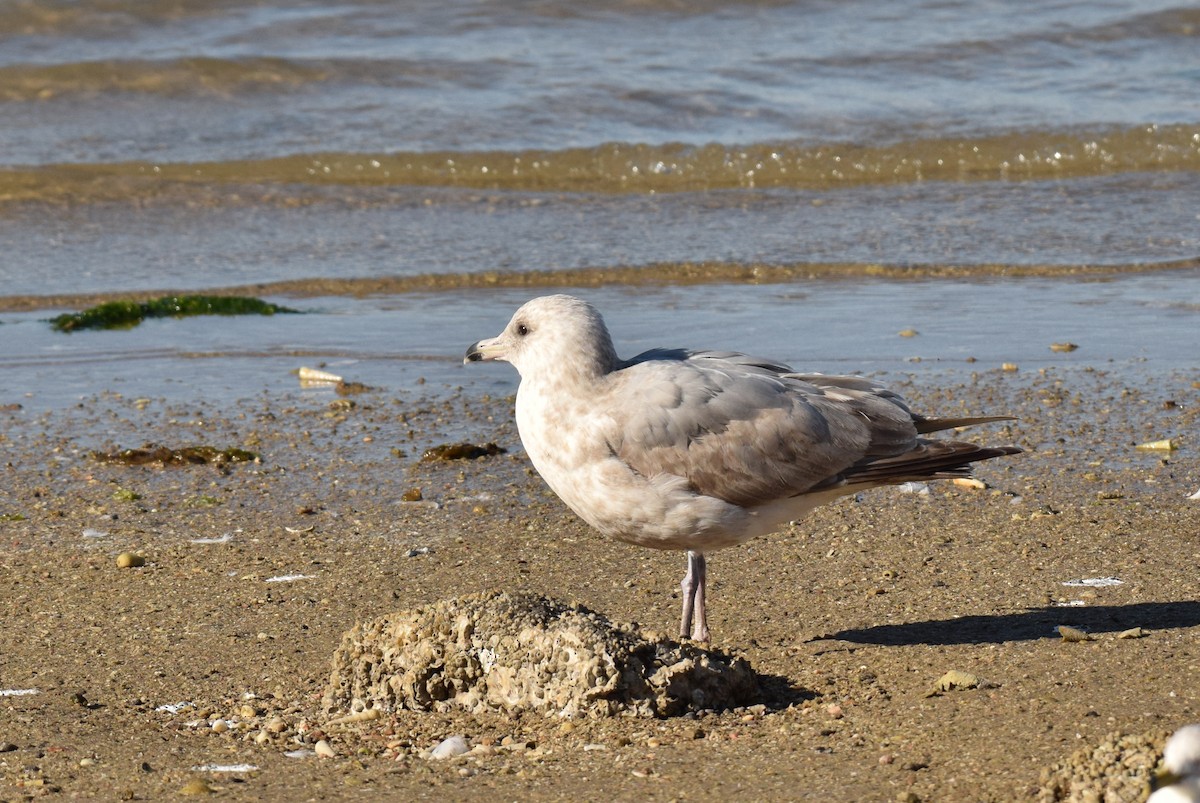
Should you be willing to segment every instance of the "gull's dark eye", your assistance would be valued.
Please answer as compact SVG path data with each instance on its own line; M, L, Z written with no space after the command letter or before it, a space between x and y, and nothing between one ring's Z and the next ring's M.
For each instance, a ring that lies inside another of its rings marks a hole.
M522 323L516 327L516 331L519 336L523 337L529 334L530 328L526 325Z

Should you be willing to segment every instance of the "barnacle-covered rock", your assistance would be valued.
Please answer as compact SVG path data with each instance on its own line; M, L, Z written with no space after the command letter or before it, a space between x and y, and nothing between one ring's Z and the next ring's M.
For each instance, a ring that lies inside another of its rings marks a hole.
M345 636L335 655L323 704L331 712L369 709L435 711L464 710L470 712L527 710L560 717L599 717L615 715L674 716L691 710L724 709L752 703L759 697L757 677L745 659L663 639L649 639L633 625L615 625L597 613L537 596L497 592L454 599L356 624Z
M1087 800L1102 803L1133 803L1146 800L1150 794L1154 777L1160 768L1166 732L1154 732L1145 734L1109 733L1098 746L1081 748L1068 758L1042 770L1039 790L1035 797L1037 803L1082 803Z

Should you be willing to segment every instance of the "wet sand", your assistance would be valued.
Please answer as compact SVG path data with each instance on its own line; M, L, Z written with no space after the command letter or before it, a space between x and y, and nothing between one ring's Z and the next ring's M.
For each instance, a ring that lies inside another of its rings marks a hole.
M663 632L673 628L684 557L612 543L589 531L544 488L519 450L509 400L462 396L428 401L376 392L282 400L265 396L224 407L97 395L60 411L1 410L4 482L0 488L0 592L6 600L0 634L0 691L38 690L0 698L0 798L55 797L154 799L207 789L226 799L622 799L1014 800L1038 795L1043 769L1118 732L1155 733L1200 720L1200 588L1197 581L1200 469L1195 457L1200 375L1116 366L987 372L938 389L916 369L910 382L892 382L923 412L1012 412L1020 422L976 429L972 438L1026 448L1023 455L981 466L988 490L934 484L928 495L883 489L824 508L790 530L711 557L713 646L744 656L767 681L762 706L684 718L582 720L408 712L339 726L319 705L334 649L355 621L492 588L542 594ZM163 468L101 464L88 453L145 444L253 449L261 463ZM510 452L473 461L420 463L423 448L462 434ZM481 747L468 757L432 762L421 753L454 733ZM972 672L996 686L928 695L948 670ZM1054 632L1064 623L1090 632L1094 640L1068 644ZM324 737L335 757L287 757ZM1172 436L1181 448L1170 453L1138 450L1136 444ZM1065 586L1065 581L1112 576L1120 586ZM144 554L144 567L117 569L123 551ZM1148 631L1141 639L1116 638L1134 626ZM419 487L423 501L401 501Z

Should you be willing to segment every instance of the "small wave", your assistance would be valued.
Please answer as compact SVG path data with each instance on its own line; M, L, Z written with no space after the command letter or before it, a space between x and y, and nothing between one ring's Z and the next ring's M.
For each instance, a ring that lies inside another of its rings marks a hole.
M170 61L107 61L44 65L14 65L0 68L0 101L12 102L53 100L112 93L148 94L169 97L203 95L227 96L263 89L278 90L328 80L337 72L333 63L314 63L267 57L235 59L197 57Z
M180 19L212 16L245 7L245 0L108 0L92 3L75 0L17 0L5 4L0 20L0 36L25 35L51 35L84 32L94 35L109 32L118 33L136 25L153 25Z
M260 202L296 203L328 187L446 187L537 192L643 193L749 189L816 189L939 181L949 182L1065 179L1128 173L1200 170L1200 127L1193 125L1150 126L1095 132L1032 131L976 138L910 140L882 146L790 143L734 147L718 144L699 146L616 143L554 151L451 151L378 154L339 153L299 155L253 160L189 163L78 163L0 170L0 203L38 201L68 203L129 200L201 192L233 194L248 186L273 188L257 197Z
M1038 277L1042 278L1085 277L1097 278L1151 272L1188 271L1200 269L1200 257L1185 260L1115 264L954 265L950 264L891 265L875 263L827 263L805 262L786 264L726 262L686 262L574 269L440 273L362 278L323 277L277 281L206 290L209 295L247 295L296 298L394 296L421 293L457 292L463 290L525 288L532 289L658 286L683 286L717 284L778 284L804 280L833 280L856 279L909 280ZM114 300L144 300L174 293L172 288L140 291L79 294L0 296L0 311L23 312L44 309L79 308Z

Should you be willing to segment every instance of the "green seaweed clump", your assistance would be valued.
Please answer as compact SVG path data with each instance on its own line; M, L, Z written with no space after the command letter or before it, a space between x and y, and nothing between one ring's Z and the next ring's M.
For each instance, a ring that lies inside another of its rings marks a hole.
M220 450L210 446L195 446L176 449L150 444L140 449L126 449L110 452L93 451L91 455L93 459L103 463L133 466L142 465L179 466L208 464L223 465L230 463L257 462L260 456L247 450L235 448Z
M422 462L428 462L444 460L460 460L467 459L471 460L503 454L507 451L493 442L482 445L468 443L446 444L433 447L425 451L421 459Z
M277 313L294 313L299 311L249 297L195 295L165 296L145 303L127 300L107 302L76 313L67 313L51 319L52 328L58 331L71 332L83 329L130 329L137 326L146 318L185 317L201 315L273 315Z

